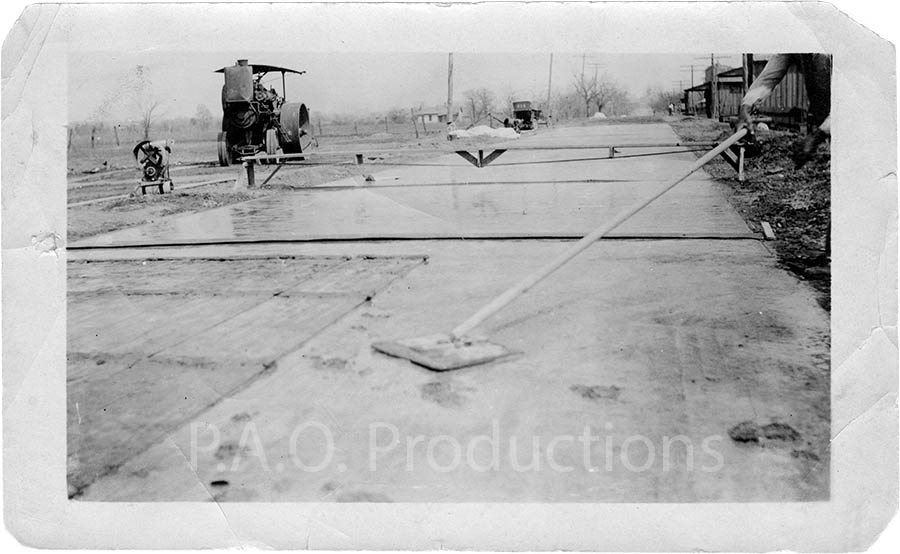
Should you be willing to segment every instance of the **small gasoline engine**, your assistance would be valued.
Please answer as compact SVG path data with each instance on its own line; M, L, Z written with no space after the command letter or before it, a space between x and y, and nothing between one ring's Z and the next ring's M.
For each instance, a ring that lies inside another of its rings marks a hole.
M164 194L166 186L170 192L174 190L174 186L169 176L169 160L173 141L167 139L155 141L143 140L134 147L133 152L135 159L141 170L141 181L138 186L142 194L146 194L146 189L150 187L158 187L159 194Z

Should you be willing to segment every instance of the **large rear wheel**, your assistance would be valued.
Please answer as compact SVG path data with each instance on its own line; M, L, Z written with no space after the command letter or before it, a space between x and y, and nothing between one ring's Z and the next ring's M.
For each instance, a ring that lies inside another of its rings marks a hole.
M282 142L281 146L284 153L289 154L299 154L309 149L312 142L312 138L309 113L305 104L295 103L287 103L282 107L281 114L280 125L282 133Z
M222 131L218 133L217 144L218 160L221 166L226 167L232 164L232 154L226 131Z

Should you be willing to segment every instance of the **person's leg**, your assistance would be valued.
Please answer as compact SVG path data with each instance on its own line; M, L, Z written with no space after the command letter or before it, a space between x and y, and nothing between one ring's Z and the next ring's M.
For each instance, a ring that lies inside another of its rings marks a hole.
M802 168L814 155L819 145L830 138L830 114L822 123L822 124L795 145L792 158L796 165L797 169Z
M818 146L830 137L831 90L832 60L831 55L823 54L804 54L797 57L804 77L809 103L809 112L811 121L816 127L815 131L806 137L802 144L798 146L795 152L794 160L798 168L802 167L814 154Z

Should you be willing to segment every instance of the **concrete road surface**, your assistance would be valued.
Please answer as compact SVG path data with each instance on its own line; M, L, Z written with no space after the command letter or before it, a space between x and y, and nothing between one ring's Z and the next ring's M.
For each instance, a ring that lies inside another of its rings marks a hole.
M455 154L374 175L374 182L355 177L287 196L272 196L193 214L186 214L84 240L75 246L136 245L165 243L389 237L393 238L466 238L582 236L627 206L649 195L693 164L695 156L681 148L622 148L616 158L608 159L609 148L509 151L485 168L476 168ZM613 236L716 235L746 237L751 233L707 175L699 172L617 229ZM558 129L523 138L511 146L581 146L618 144L675 143L679 140L667 125L659 124ZM361 175L377 168L362 165Z
M584 233L691 164L693 154L567 161L591 157L583 150L508 152L490 167L477 170L454 156L376 176L375 184L394 183L395 187L351 190L333 187L183 216L91 239L96 245L230 241L238 244L79 250L69 252L69 495L86 500L498 501L629 502L823 500L829 497L829 319L805 284L777 266L774 255L730 208L717 184L700 172L620 228L623 234L660 238L602 240L476 330L520 353L512 359L439 374L371 351L371 342L447 331L569 243L537 237ZM522 140L534 144L596 144L676 141L666 125L608 125L550 130ZM406 240L241 244L240 240L363 237L395 233Z

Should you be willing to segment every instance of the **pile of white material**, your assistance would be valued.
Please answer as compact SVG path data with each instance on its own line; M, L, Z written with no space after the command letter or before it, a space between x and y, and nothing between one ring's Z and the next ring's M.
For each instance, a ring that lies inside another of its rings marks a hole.
M505 127L493 128L486 126L477 126L467 130L455 130L448 133L458 138L492 137L496 138L513 139L518 138L519 134L514 129Z
M606 115L601 112L597 111L592 117L592 119L606 119L607 117Z

